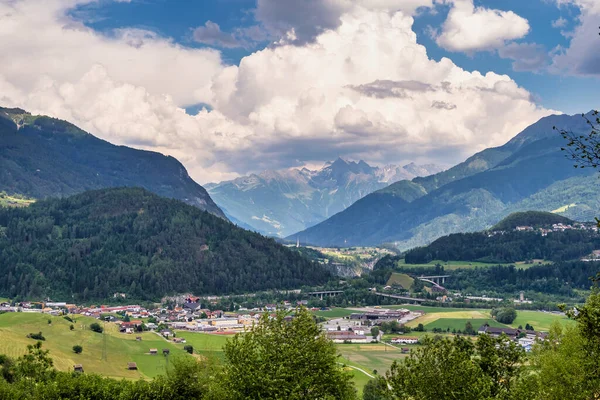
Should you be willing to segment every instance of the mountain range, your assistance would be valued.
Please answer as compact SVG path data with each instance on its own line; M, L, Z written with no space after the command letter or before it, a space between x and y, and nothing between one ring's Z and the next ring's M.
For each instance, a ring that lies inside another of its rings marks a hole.
M224 214L212 200L204 188L191 179L183 165L175 158L154 152L138 150L123 146L117 146L96 137L65 121L45 116L35 116L21 109L15 108L0 108L0 190L10 194L18 194L37 199L52 197L64 197L89 190L112 187L141 187L162 196L178 199L225 219Z
M443 169L435 164L419 165L412 163L403 166L389 165L382 167L371 166L363 161L354 162L339 158L334 161L326 163L322 169L310 170L306 168L270 171L244 176L230 181L206 185L207 190L215 201L232 221L245 228L255 230L267 235L283 237L316 224L345 209L361 198L396 181L410 179L420 176L425 176L439 172Z
M315 226L290 236L291 240L301 236L303 242L323 246L339 246L375 245L383 243L393 243L401 250L425 244L450 233L478 231L490 227L512 212L529 210L552 211L577 220L584 221L593 219L600 205L600 196L596 186L598 181L591 170L573 168L573 161L566 158L560 147L567 143L553 127L574 132L588 132L589 128L582 116L554 115L543 118L517 135L503 146L484 150L452 168L430 176L400 181L366 196L341 212Z

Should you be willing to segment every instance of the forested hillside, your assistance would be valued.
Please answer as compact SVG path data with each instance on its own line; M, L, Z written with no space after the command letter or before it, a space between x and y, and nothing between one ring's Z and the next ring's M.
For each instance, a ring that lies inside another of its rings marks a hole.
M261 235L243 230L222 219L176 200L165 199L139 188L119 188L92 191L66 198L41 201L26 208L0 208L0 296L40 299L46 298L83 301L109 298L116 292L126 293L129 298L155 300L165 295L190 291L197 294L219 294L270 289L287 289L322 283L329 279L329 273L319 265Z
M500 234L491 235L485 232L452 234L438 239L428 246L412 249L405 254L405 262L411 264L427 263L433 260L452 261L473 261L507 263L536 259L559 261L575 260L592 253L592 251L600 249L600 234L590 230L568 230L563 232L549 232L546 236L542 236L539 232L511 231Z
M92 135L65 121L43 116L34 116L21 109L0 108L0 191L4 191L8 194L19 194L38 199L68 196L88 190L112 187L141 187L162 196L178 199L224 218L225 216L212 200L204 188L191 179L183 165L175 158L154 152L138 150L123 146L116 146Z
M544 227L546 228L550 227L554 224L558 224L560 223L568 225L574 223L574 221L570 219L560 215L548 212L534 211L527 211L523 212L518 212L511 214L495 225L489 230L494 231L503 231L512 230L520 226L526 226L536 228Z

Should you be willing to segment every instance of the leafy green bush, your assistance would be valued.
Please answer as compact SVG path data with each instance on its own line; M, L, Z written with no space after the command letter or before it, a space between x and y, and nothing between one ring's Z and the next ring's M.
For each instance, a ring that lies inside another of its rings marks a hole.
M44 336L43 337L42 332L37 332L39 333L31 333L27 335L27 337L32 339L44 341L46 340Z
M72 347L74 353L78 354L82 353L83 349L82 346L78 345L74 345L73 348Z
M91 324L90 325L90 329L95 332L100 333L104 332L103 331L103 327L98 323L93 323Z

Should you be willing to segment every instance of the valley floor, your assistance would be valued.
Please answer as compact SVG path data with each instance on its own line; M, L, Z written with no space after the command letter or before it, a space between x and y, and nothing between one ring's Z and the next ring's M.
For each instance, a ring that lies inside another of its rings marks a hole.
M139 334L120 334L115 324L105 323L105 334L99 334L89 330L89 325L97 320L87 317L75 316L74 329L70 330L71 323L63 318L31 313L6 313L0 315L0 353L15 357L25 354L27 345L36 341L25 337L30 333L41 332L46 339L42 346L49 351L57 369L70 372L75 364L82 364L86 373L97 373L109 377L129 379L149 379L165 372L169 361L176 357L190 357L183 349L184 344L176 344L166 340L154 332L146 332ZM354 376L359 392L372 376L385 373L395 361L408 357L400 348L414 348L419 345L395 345L381 343L337 344L341 361ZM506 326L491 319L490 310L482 309L459 309L406 305L382 306L389 309L405 308L414 311L425 311L424 315L408 323L412 328L421 323L428 332L412 332L406 335L419 337L430 334L433 327L445 330L464 329L466 323L471 322L476 331L483 322L495 326ZM177 336L185 339L188 345L192 345L196 355L221 360L225 357L222 348L229 336L185 331L177 331ZM528 322L540 331L547 331L555 321L566 324L573 323L562 315L537 311L518 311L518 315L511 327L525 326ZM335 308L330 311L319 311L315 313L328 319L342 318L354 313L356 309ZM127 362L136 362L139 370L131 371L127 369ZM71 348L77 344L83 347L83 354L75 354ZM400 334L384 335L384 341L388 341ZM169 359L162 355L162 349L170 349ZM150 348L158 348L158 355L149 355ZM137 335L141 337L141 341L136 340Z

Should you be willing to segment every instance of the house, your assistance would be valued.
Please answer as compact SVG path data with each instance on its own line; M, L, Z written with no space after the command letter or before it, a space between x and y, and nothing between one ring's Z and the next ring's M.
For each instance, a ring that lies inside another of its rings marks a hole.
M128 370L137 370L138 368L137 369L137 364L134 362L129 362L127 365Z
M535 343L535 339L532 339L524 337L519 339L518 338L518 343L526 352L530 352L532 348L534 343Z
M520 330L511 328L504 328L492 327L487 323L479 327L478 334L488 334L494 337L498 337L504 334L512 339L516 339L521 332Z
M84 372L83 365L81 364L76 364L72 367L74 368L74 372L78 372L82 373Z
M173 336L173 332L167 329L164 329L160 331L160 333L163 337L168 338Z
M162 351L163 355L168 355L170 354L170 350L168 349L163 349Z
M171 340L175 343L186 343L186 340L182 338L177 338L175 337Z
M335 343L342 343L346 342L355 343L367 343L367 337L364 335L359 335L354 332L350 331L328 331L327 334L328 338Z
M398 344L417 344L419 340L419 338L415 337L396 337L391 340L391 343Z
M409 353L410 350L408 350L410 349L405 347L401 349L401 352L405 354L408 353Z
M157 353L157 349L155 348L151 348L149 351L150 354L152 355L156 355Z

